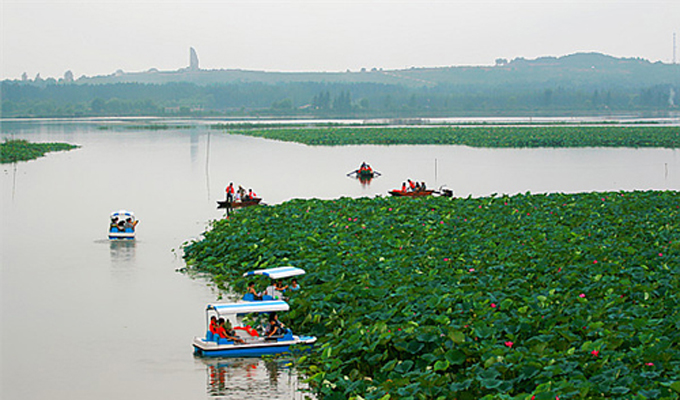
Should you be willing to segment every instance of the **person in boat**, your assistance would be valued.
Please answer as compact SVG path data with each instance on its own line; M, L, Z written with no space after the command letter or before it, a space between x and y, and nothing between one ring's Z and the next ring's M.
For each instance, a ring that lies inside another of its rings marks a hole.
M255 282L252 281L248 283L248 287L247 292L248 293L252 294L254 299L257 300L262 300L262 296L258 293L256 292L255 287Z
M257 194L250 189L248 190L247 199L249 200L253 200L257 198Z
M209 331L214 334L218 334L218 321L216 316L212 316L210 322L209 327Z
M239 187L237 193L241 201L245 199L246 199L246 193L245 189L241 186L239 184Z
M409 179L407 181L409 185L410 191L415 191L415 189L416 187L414 182Z
M226 200L229 202L233 202L234 200L234 198L235 190L233 186L233 182L230 182L230 183L225 190L226 192Z
M298 283L297 279L292 279L291 283L290 288L291 291L295 291L300 289L300 287Z
M415 182L415 186L413 191L418 192L421 190L420 184L419 182Z
M217 333L220 337L225 339L230 340L236 343L245 343L244 340L237 337L229 322L223 318L219 318L217 322Z
M283 336L283 324L279 321L276 313L271 313L269 319L269 324L264 338L271 339L278 337Z
M113 231L115 228L117 231L118 225L118 217L116 216L112 216L111 218L110 231Z
M406 193L407 191L407 189L406 182L403 182L402 185L401 192Z
M276 290L283 293L288 287L288 285L283 285L282 281L280 279L278 280L277 280L274 286Z
M136 221L133 223L131 218L127 218L125 221L124 226L125 230L130 229L134 230L135 224L136 226Z
M426 190L426 185L424 181L422 181L420 186L422 191L426 191L427 189Z

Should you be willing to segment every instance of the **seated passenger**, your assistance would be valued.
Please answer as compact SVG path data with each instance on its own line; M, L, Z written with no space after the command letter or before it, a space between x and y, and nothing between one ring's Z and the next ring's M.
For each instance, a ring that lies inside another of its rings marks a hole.
M283 331L283 325L278 320L278 316L274 313L272 313L269 318L269 324L266 332L265 339L272 339L283 336L284 332Z
M297 279L292 279L290 287L290 290L295 291L300 289L300 287L297 281Z
M258 293L255 290L255 282L252 282L252 281L248 283L248 287L247 292L248 293L253 295L254 300L262 300L262 296Z
M238 338L235 333L231 328L231 324L223 318L219 318L217 325L218 325L217 329L217 333L221 339L222 338L233 341L235 343L245 343L243 339Z
M277 280L274 286L277 291L281 292L285 292L285 290L289 287L286 285L284 286L281 280Z
M212 316L210 322L209 327L209 331L214 334L218 334L218 322L216 316Z

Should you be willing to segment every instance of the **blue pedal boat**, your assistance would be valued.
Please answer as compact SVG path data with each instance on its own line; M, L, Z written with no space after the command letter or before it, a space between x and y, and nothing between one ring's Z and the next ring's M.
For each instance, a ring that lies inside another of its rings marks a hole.
M136 226L139 222L132 211L122 210L111 212L109 230L108 235L109 239L135 239L135 234Z
M302 275L306 273L303 269L291 266L287 266L283 267L280 267L265 269L250 271L243 274L243 277L254 276L260 275L270 278L272 282L262 294L262 300L276 300L284 298L283 293L277 290L273 282L279 280ZM246 301L257 301L251 293L246 293L242 299Z
M264 315L272 313L288 311L290 307L285 301L274 300L270 301L244 302L215 304L208 304L206 308L206 335L202 337L195 337L193 341L194 354L205 357L258 357L264 355L285 353L290 352L293 345L312 345L316 342L317 338L313 336L304 336L294 335L290 329L284 328L284 333L276 337L265 338L264 329L253 328L251 324L257 325L258 320ZM211 316L228 319L236 334L244 343L239 343L219 337L211 332L208 327Z

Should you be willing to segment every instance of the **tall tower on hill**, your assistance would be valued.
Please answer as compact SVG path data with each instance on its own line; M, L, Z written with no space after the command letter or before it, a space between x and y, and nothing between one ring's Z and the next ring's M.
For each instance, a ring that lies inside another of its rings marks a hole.
M195 71L199 70L199 62L197 54L194 48L190 46L190 61L189 70Z

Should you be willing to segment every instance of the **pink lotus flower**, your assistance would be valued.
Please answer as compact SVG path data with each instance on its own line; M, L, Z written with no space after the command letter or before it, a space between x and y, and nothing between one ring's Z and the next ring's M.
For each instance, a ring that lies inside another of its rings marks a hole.
M507 341L503 344L506 344L504 345L510 348L512 348L512 347L514 343L511 341Z
M392 208L389 208L388 211L392 211Z
M663 256L663 253L658 253L658 256L661 257Z
M647 366L654 366L654 363L650 362L644 364Z
M447 262L450 260L448 258L444 258L444 261Z
M582 293L580 294L579 295L580 298L584 298L587 296L583 293Z
M594 357L598 357L598 356L600 352L598 350L595 350L591 351L591 353Z
M473 272L476 270L474 268L470 268L469 271L469 272Z
M495 303L491 303L491 307L494 308L498 307L497 306Z
M598 262L599 261L595 260L594 259L593 264L597 264Z

